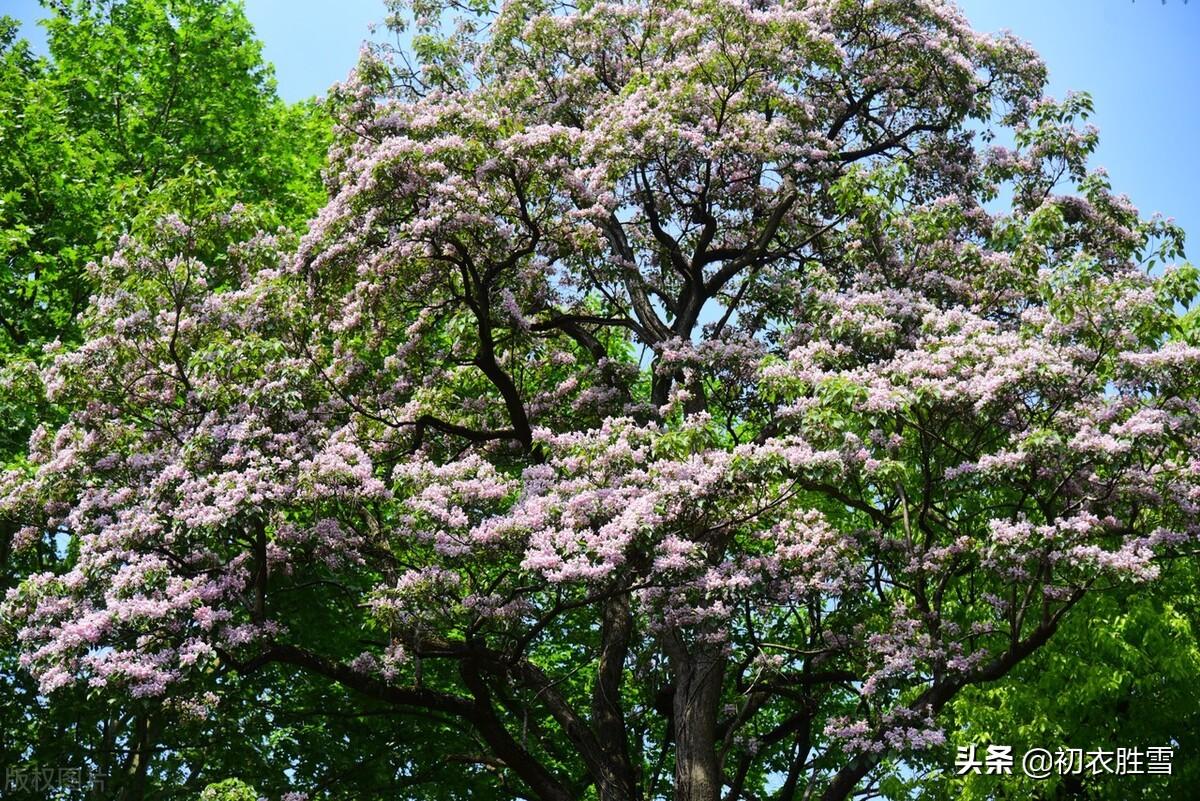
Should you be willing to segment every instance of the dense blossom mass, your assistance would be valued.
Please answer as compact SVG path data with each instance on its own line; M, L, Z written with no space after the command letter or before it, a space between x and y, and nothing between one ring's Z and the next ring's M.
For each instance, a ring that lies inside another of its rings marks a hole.
M342 113L327 175L332 199L297 242L280 232L250 232L244 211L203 219L169 218L98 265L83 346L59 351L41 378L68 421L34 432L26 468L3 477L3 508L24 520L20 541L69 540L78 553L69 570L29 576L3 607L43 693L82 682L100 691L163 699L194 716L219 704L221 676L279 667L358 691L436 733L477 798L700 800L850 798L903 761L938 760L946 706L962 688L998 679L1046 642L1085 593L1155 579L1161 562L1200 535L1200 348L1181 335L1180 312L1196 295L1196 272L1161 264L1178 255L1180 232L1163 219L1146 220L1085 161L1097 142L1086 95L1043 99L1043 65L1021 42L972 32L956 8L935 0L662 0L568 4L518 0L458 12L425 0L395 11L393 24L413 27L411 54L370 50L334 98ZM438 786L437 765L412 765L414 799Z

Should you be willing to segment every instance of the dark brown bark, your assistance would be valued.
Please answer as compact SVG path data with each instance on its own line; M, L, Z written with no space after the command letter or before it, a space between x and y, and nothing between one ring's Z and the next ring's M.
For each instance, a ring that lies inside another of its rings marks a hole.
M253 581L253 619L257 622L265 621L266 609L266 596L268 577L267 546L266 527L264 521L256 521L253 525L254 552L255 558L255 575Z
M122 798L132 801L142 801L146 796L146 788L149 764L152 758L162 726L161 721L150 713L137 714L131 745L131 749L125 770L128 779Z
M630 758L621 695L621 684L633 626L629 596L622 594L612 598L604 604L597 680L593 688L592 709L592 723L603 759L603 772L596 777L598 794L601 801L633 801L641 797Z
M470 719L475 728L487 743L493 753L525 783L541 801L573 801L573 794L512 737L496 714L486 682L472 660L466 660L461 664L460 671L464 682L474 698Z
M7 518L0 518L0 571L7 572L11 551L11 546L12 540L17 530L16 524L11 520Z
M718 801L722 784L721 766L716 747L718 738L717 721L726 659L719 647L708 644L686 644L680 636L672 634L667 637L667 652L676 681L673 702L673 715L675 748L675 801Z

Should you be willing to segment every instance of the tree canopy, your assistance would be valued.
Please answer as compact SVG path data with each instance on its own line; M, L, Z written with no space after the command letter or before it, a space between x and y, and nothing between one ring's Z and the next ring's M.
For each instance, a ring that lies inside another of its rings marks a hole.
M1087 160L1097 142L1088 95L1044 98L1045 65L1019 40L974 32L957 9L939 0L656 0L568 4L518 0L499 6L421 1L391 7L408 49L373 48L331 97L338 124L326 171L329 200L301 233L266 224L253 205L158 214L91 267L80 346L56 345L36 377L63 418L41 423L0 486L17 553L69 544L69 556L8 591L2 613L39 693L126 697L193 731L218 731L240 716L293 763L263 782L293 798L526 798L547 801L837 799L939 792L905 777L940 775L944 793L980 791L951 778L950 742L990 728L988 692L1015 711L1030 704L1019 684L997 683L1037 664L1072 681L1083 656L1050 648L1103 622L1141 615L1179 636L1174 665L1195 665L1193 635L1152 590L1170 580L1196 598L1186 563L1200 531L1200 353L1190 309L1200 288L1173 224L1141 215ZM313 709L322 709L327 759L290 747ZM210 165L254 199L254 159ZM256 777L242 775L204 791L216 798L252 797ZM137 150L151 160L164 133L130 117ZM381 761L343 787L339 770L376 751ZM205 119L183 139L207 153ZM130 77L98 71L94 86L125 86ZM236 129L223 158L245 153Z

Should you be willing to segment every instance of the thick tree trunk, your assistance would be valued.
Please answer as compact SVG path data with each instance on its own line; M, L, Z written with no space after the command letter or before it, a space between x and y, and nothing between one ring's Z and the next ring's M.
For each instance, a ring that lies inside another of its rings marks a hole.
M621 697L621 684L633 626L629 595L618 595L604 605L597 680L593 690L592 709L592 722L599 747L603 754L604 770L596 778L599 801L637 801L640 797L629 755L626 725Z
M722 782L720 762L717 753L717 720L726 659L718 646L695 645L689 650L679 637L673 637L668 649L676 680L673 704L675 743L675 801L719 801Z
M11 543L17 529L16 524L11 520L4 518L0 518L0 573L7 577L8 566L11 550ZM7 587L7 581L4 586Z
M125 770L127 778L126 792L123 798L129 801L141 801L147 797L146 789L149 767L162 728L160 720L151 713L139 714L136 718L130 753Z

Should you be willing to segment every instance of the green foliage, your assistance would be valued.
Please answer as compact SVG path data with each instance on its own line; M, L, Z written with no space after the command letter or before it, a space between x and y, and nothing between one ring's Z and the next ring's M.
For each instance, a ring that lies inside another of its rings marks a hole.
M1018 766L1010 776L970 775L958 778L950 765L922 790L921 798L993 799L1004 798L1174 801L1192 798L1200 775L1200 764L1192 757L1200 747L1200 710L1196 706L1195 677L1200 674L1200 652L1195 621L1200 619L1200 592L1194 565L1182 563L1169 565L1162 585L1154 591L1098 593L1087 598L1047 645L996 685L970 688L954 701L955 732L950 745L1010 744L1017 759L1029 748L1089 750L1173 746L1172 776L1114 775L1053 776L1041 781L1022 776ZM955 752L947 748L947 764Z
M274 206L282 222L300 224L324 198L318 175L331 126L321 107L311 101L290 106L278 99L270 69L239 4L221 0L78 0L48 5L49 58L36 58L9 18L0 24L0 325L3 349L37 356L44 341L75 339L74 321L90 294L83 267L111 250L141 211L165 206L157 196L168 183L196 174L220 176L212 196Z
M200 801L257 801L258 793L250 786L238 779L227 779L207 786L200 794Z

